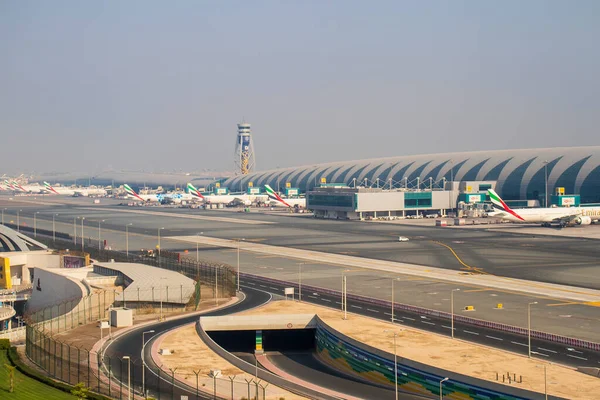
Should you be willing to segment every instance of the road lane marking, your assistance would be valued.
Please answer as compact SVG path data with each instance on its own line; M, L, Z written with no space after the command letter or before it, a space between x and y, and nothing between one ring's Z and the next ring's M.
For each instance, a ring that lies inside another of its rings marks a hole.
M321 298L322 301L331 302L331 300L327 299Z
M519 345L523 346L528 347L528 344L525 344L517 342L511 341L511 343L518 345Z
M568 351L574 352L579 354L583 354L584 353L573 348L567 348Z
M261 285L259 284L260 287L266 288L268 286L264 285Z
M530 353L540 355L545 357L549 357L549 355L538 352L533 351Z
M542 348L538 347L539 350L550 352L556 354L557 354L557 351L549 350L551 349Z
M486 336L487 338L494 339L494 340L503 341L503 339L487 335Z
M351 305L351 307L362 309L362 307L354 305Z
M248 284L256 286L255 285L257 284L249 282L248 283Z
M474 332L466 330L463 330L463 332L475 335L479 335L479 333Z
M571 354L567 354L567 356L578 359L587 361L589 359L581 357L572 355Z
M310 298L317 299L319 298L314 296L308 295L308 296Z
M379 313L379 311L370 309L367 308L367 311L378 313Z
M403 317L401 318L407 319L413 321L415 321L415 319L408 317Z
M275 290L281 290L281 289L273 287L269 287L270 289Z
M452 329L452 327L442 325L442 327L448 329Z
M435 325L436 324L431 322L425 321L420 321L423 323L431 325Z

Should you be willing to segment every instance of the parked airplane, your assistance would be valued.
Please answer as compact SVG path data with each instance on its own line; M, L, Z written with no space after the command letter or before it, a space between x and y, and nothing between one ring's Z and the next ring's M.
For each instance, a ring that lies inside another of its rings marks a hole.
M531 208L512 210L500 197L494 190L489 189L488 192L493 205L498 211L488 213L487 216L496 217L514 222L535 223L540 223L544 226L551 226L552 223L558 224L562 227L569 225L589 225L593 222L597 222L600 215L600 207L564 207L542 208Z
M270 201L269 205L276 207L301 208L306 208L306 198L288 198L284 199L279 196L269 185L265 185L266 192L269 197Z
M218 195L202 195L198 189L192 184L188 182L188 192L193 196L199 201L203 201L207 204L222 204L226 205L237 202L242 204L248 206L254 203L261 202L266 202L269 198L265 195L238 194Z
M182 201L190 201L194 199L194 196L190 193L171 193L139 194L135 191L127 184L125 184L124 187L129 197L144 202L155 202L159 203L168 202L172 202L179 205Z
M31 185L27 184L28 185L18 183L17 181L13 181L12 183L12 187L13 187L15 191L25 193L43 193L43 187L38 184Z
M86 187L79 188L61 187L54 187L47 182L44 182L44 190L51 194L69 196L82 196L86 197L90 196L103 196L107 194L106 190L104 188Z

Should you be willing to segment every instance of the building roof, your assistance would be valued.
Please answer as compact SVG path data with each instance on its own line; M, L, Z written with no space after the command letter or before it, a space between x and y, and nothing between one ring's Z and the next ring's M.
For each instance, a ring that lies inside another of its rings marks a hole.
M121 263L102 262L94 264L94 272L104 275L117 275L123 277L125 282L124 299L120 293L116 298L117 301L137 301L154 302L160 302L162 292L162 301L170 303L186 304L193 293L195 289L195 282L191 279L186 277L180 273L143 264L131 263Z
M0 252L27 251L29 251L35 248L47 249L47 246L31 238L4 225L0 225Z
M287 181L293 187L306 191L318 186L323 177L328 183L360 184L366 180L370 186L376 182L380 186L399 183L404 180L412 182L419 176L421 183L432 179L434 183L446 180L462 181L489 180L497 181L497 191L507 199L537 198L544 190L547 173L548 194L554 193L553 187L565 187L565 193L582 195L582 201L600 201L600 146L578 147L546 148L446 153L393 157L329 163L270 170L227 179L223 184L233 190L244 190L250 181L255 187L268 184L275 188L284 188Z

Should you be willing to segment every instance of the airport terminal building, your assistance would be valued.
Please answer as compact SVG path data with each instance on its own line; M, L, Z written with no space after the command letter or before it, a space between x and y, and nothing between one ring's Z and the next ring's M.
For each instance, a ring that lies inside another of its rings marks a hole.
M565 194L578 194L582 203L600 203L600 146L583 147L573 147L448 153L395 157L330 163L257 172L227 179L221 184L233 191L245 191L250 186L258 187L269 183L275 190L284 191L287 186L306 193L325 184L338 184L353 188L362 187L388 189L434 190L438 188L444 190L448 182L495 181L495 189L506 200L536 200L544 206L546 188L549 196L559 187L565 188Z

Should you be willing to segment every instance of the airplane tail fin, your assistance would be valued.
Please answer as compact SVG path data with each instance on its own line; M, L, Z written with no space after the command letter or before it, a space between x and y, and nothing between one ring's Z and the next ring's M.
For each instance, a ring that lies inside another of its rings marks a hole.
M46 190L55 194L59 194L58 193L48 182L44 181L44 187Z
M493 206L501 211L504 211L512 215L518 219L522 221L524 221L524 219L508 206L501 198L493 189L488 189L488 193Z
M200 192L192 183L188 183L187 185L188 193L189 193L194 197L201 198L199 199L204 199L204 197Z
M269 185L265 185L265 189L267 194L269 197L270 198L279 202L291 208L291 206L280 197Z
M127 184L124 184L124 188L128 195L132 196L132 197L136 198L141 201L145 201Z

